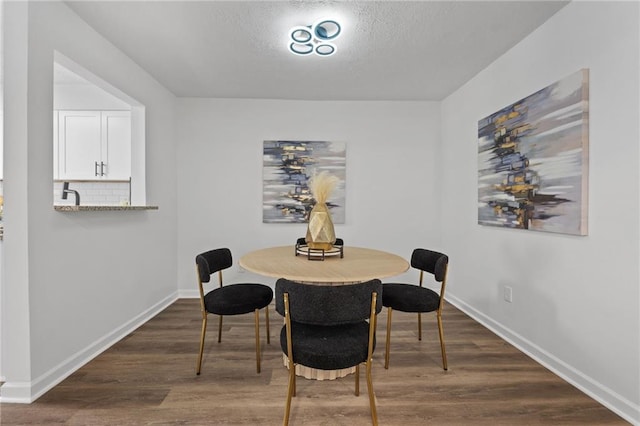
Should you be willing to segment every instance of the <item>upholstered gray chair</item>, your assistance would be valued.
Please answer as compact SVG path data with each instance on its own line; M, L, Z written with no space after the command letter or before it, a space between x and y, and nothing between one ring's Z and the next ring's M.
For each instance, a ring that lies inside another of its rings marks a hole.
M202 326L199 353L196 370L196 374L200 375L202 362L208 314L215 314L219 316L218 343L221 343L223 316L244 314L254 312L255 316L256 355L257 371L260 374L260 357L259 310L265 308L267 339L267 343L270 343L268 306L273 299L273 290L267 285L255 283L238 283L223 286L222 271L232 266L232 258L231 251L227 248L219 248L196 255L196 267L199 289L202 318ZM204 283L210 282L210 276L217 272L218 274L219 287L204 294Z
M299 365L324 370L335 370L355 367L355 396L359 395L359 367L363 362L366 367L366 376L373 424L377 426L377 418L371 373L371 364L375 343L376 318L382 307L380 295L382 290L382 283L377 279L357 284L329 286L323 285L303 284L280 278L276 283L276 311L285 317L285 324L281 330L280 337L281 348L288 358L289 379L284 421L284 425L288 425L292 398L296 393L296 383L295 366Z
M422 330L421 313L436 312L444 371L448 369L442 323L442 311L444 304L444 297L449 259L447 255L426 249L417 248L413 251L411 259L411 266L420 271L418 285L403 283L384 283L382 299L384 306L388 308L387 327L385 351L385 369L389 368L390 337L392 316L393 309L404 312L418 313L418 338L422 341ZM441 284L439 293L423 286L423 278L425 272L433 275L434 280Z

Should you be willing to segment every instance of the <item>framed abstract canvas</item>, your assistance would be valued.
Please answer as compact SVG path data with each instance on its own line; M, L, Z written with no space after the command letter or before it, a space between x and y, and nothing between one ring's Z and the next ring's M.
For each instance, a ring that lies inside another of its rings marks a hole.
M588 91L588 70L584 69L565 78L480 120L478 124L478 223L484 225L578 235L587 235L588 170L588 130L589 114Z
M328 199L327 203L333 222L339 224L345 222L346 149L346 144L342 142L318 141L292 141L271 140L263 142L263 223L307 223L309 213L313 207L314 203L308 184L309 180L317 173L324 171L338 178L338 183Z

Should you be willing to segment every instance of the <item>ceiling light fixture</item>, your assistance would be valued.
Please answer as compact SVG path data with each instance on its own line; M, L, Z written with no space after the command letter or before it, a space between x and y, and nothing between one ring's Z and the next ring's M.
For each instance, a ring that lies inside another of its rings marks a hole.
M290 39L289 42L289 49L292 53L303 56L314 53L320 56L330 56L336 52L336 45L330 41L335 40L341 33L341 26L337 21L330 19L325 19L317 22L310 26L297 26L292 28L289 32Z

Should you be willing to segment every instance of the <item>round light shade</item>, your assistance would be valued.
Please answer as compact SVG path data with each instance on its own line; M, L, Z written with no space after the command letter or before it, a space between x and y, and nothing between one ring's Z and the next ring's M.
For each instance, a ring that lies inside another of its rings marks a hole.
M291 51L296 54L302 55L306 55L310 54L314 52L314 48L313 44L309 43L300 43L292 42L289 46L290 51Z
M324 43L322 44L318 44L315 48L315 53L321 56L328 56L334 54L336 50L336 46L331 43Z
M315 36L321 40L325 41L332 40L336 38L340 35L341 30L341 26L337 22L333 20L324 20L314 24L313 28Z
M312 40L312 33L310 27L299 26L291 29L290 36L293 41L297 43L306 43Z

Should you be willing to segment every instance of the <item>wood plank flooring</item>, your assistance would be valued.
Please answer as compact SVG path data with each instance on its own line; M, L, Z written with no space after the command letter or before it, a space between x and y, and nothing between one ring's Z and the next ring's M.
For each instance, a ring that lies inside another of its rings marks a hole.
M217 344L217 318L210 316L202 375L195 375L200 326L199 302L195 299L181 299L31 404L0 404L0 424L7 425L278 425L282 423L287 385L287 372L283 365L278 339L282 318L270 307L272 342L267 346L262 315L262 373L256 374L253 326L253 314L224 318L222 344ZM384 369L384 344L386 325L386 310L378 317L378 346L374 356L373 377L380 425L628 425L626 421L541 366L450 305L446 305L443 317L450 371L442 370L436 323L433 314L423 316L423 341L417 341L417 316L394 311L390 368ZM297 396L293 399L290 425L371 425L364 369L361 373L360 396L354 396L354 375L333 381L315 381L298 378Z

